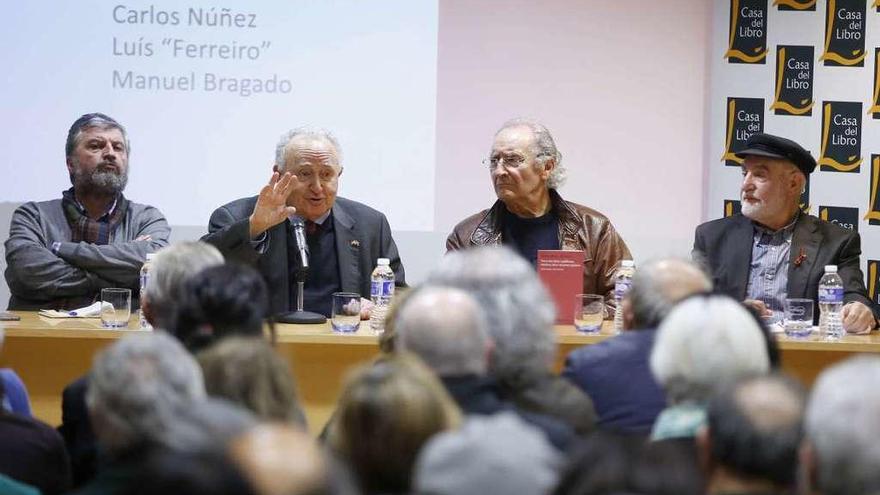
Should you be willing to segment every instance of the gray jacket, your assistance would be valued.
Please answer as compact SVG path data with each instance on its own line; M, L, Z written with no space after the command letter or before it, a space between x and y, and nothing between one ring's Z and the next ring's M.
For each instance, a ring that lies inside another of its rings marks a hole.
M61 199L41 202L28 202L17 208L12 217L9 236L5 243L7 267L4 275L12 293L9 303L9 310L30 310L44 308L54 300L66 298L97 296L101 288L120 287L133 289L133 299L139 288L139 273L147 254L168 245L170 229L163 215L154 207L131 202L124 218L117 227L109 245L97 245L84 242L70 242L71 230L62 208ZM56 255L51 249L56 240L61 243ZM151 236L150 241L135 241L139 236Z

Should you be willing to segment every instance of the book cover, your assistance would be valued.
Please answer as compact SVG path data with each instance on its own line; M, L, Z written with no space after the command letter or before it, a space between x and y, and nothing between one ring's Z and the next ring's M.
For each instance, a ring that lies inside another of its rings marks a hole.
M583 276L585 256L584 251L550 250L539 250L537 257L537 271L539 277L550 293L555 303L557 312L556 324L573 325L574 317L575 295L583 293Z

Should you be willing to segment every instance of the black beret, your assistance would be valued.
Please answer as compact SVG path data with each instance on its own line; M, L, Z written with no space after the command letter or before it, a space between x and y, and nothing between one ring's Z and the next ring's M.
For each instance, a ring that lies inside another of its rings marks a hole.
M815 168L817 164L815 160L808 151L795 142L791 140L781 137L763 133L755 133L747 140L745 148L735 153L737 157L744 158L749 155L762 156L787 160L794 164L807 177Z

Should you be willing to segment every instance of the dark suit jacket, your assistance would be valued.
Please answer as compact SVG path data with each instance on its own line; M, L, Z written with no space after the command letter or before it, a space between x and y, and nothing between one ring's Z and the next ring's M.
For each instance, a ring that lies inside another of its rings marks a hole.
M844 281L844 302L856 301L864 303L874 312L875 318L880 315L876 306L868 297L859 260L861 252L859 234L810 215L802 214L795 224L792 240L787 287L788 297L817 299L819 281L824 274L824 265L837 265L839 274ZM740 214L708 222L696 228L693 256L697 261L705 262L711 273L716 290L740 300L745 299L749 276L754 228L752 221ZM803 261L798 264L794 261L802 254ZM818 306L814 314L818 317Z
M626 433L639 434L648 434L656 418L666 406L665 394L653 376L648 363L656 332L652 329L628 331L594 345L584 346L571 352L567 357L562 375L579 387L592 399L598 416L598 423L601 427Z
M337 196L332 208L341 286L343 291L360 293L365 298L370 298L370 276L378 257L389 258L396 277L396 285L405 285L405 273L387 219L382 213L363 204ZM253 248L249 235L249 217L253 211L257 196L237 200L220 207L211 216L208 229L209 233L201 239L216 246L227 258L253 266L263 275L269 288L271 312L277 313L295 310L295 304L291 298L288 261L288 237L285 221L267 230L268 248L262 255Z

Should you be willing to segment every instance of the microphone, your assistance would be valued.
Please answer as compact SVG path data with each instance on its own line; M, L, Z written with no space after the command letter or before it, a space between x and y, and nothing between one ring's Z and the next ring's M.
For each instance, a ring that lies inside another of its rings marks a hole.
M309 269L309 253L304 231L304 222L302 218L297 217L293 219L292 224L297 245L298 245L299 255L301 262L301 270L305 271Z

